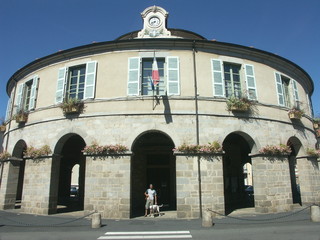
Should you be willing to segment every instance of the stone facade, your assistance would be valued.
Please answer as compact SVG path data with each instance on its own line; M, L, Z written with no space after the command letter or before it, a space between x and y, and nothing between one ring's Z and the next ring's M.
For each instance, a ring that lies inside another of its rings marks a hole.
M255 208L257 212L267 213L274 212L280 212L292 210L292 194L288 160L288 156L261 156L257 155L259 156L253 158L252 162L253 172L254 189L255 193Z
M130 156L114 157L97 157L97 158L86 156L86 178L85 195L84 208L88 213L94 211L100 212L103 218L116 219L124 219L130 217Z
M316 161L298 157L305 156L305 149L316 145L315 133L313 129L310 96L314 89L312 80L306 72L294 63L273 54L252 48L208 40L194 33L166 28L172 33L165 38L138 38L138 32L130 33L112 42L99 43L59 52L29 64L15 73L8 81L7 92L10 97L7 120L7 129L4 136L5 149L15 157L26 162L25 168L13 160L2 165L3 169L0 190L0 209L14 208L23 187L21 203L22 211L39 214L56 213L61 206L72 205L72 201L78 201L78 210L101 212L104 218L129 218L135 216L135 211L143 214L144 202L143 193L150 179L157 181L167 209L177 212L177 218L199 218L201 198L203 209L209 208L222 213L234 210L238 207L248 207L244 202L243 164L252 164L253 173L254 197L250 207L255 207L257 212L274 212L291 210L293 204L292 183L296 178L291 171L295 166L287 159L266 160L256 155L263 146L285 144L293 148L291 158L297 161L301 193L301 204L319 203L320 174ZM222 93L226 92L225 86L216 79L217 74L223 79L222 69L225 62L238 66L241 90L248 91L248 80L256 83L250 89L255 91L257 98L251 111L243 113L228 111L226 94L216 94L216 87L222 86ZM70 80L66 76L69 68L93 66L85 78L94 81L86 85L92 95L83 99L86 111L78 115L64 116L59 106L62 99L67 99L67 93L58 99L65 83ZM142 64L144 60L152 60L154 56L163 62L163 68L164 94L159 96L142 94L143 73ZM197 144L197 138L202 145L216 140L223 145L225 154L209 159L197 156L173 155L172 149L183 144ZM94 142L104 145L109 144L121 144L127 146L133 154L117 158L94 159L82 153L83 148ZM23 101L23 88L29 80L33 80L33 108L28 109L28 121L24 124L15 123L13 117ZM49 145L53 153L52 158L37 162L23 159L23 152L27 146L40 147L45 144ZM72 168L79 163L79 196L69 201ZM290 81L287 106L279 102L279 76ZM300 120L289 120L288 111L295 105L297 96L305 113ZM148 14L144 20L151 26ZM213 63L221 63L218 68ZM161 173L167 174L165 180ZM146 13L153 14L149 9ZM135 87L129 87L133 82Z

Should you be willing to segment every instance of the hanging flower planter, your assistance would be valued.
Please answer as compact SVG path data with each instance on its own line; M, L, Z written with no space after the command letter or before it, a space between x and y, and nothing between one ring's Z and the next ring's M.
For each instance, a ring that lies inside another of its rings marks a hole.
M282 144L278 145L268 145L260 149L259 152L260 154L268 156L283 156L290 155L292 151L290 147L286 145Z
M306 151L307 155L311 157L319 158L320 156L320 150L318 150L311 148L307 148Z
M173 152L176 153L180 153L193 155L204 154L219 154L223 153L223 150L219 142L215 141L214 142L202 145L198 145L190 144L191 145L186 144L182 144L182 145L178 147L173 149Z
M45 145L39 148L36 148L31 146L27 147L26 151L24 153L24 157L29 158L35 160L44 157L49 156L52 152L49 146L47 145Z
M315 130L320 128L320 119L318 118L314 119L313 120L313 126Z
M80 100L72 98L63 102L60 106L64 114L64 115L73 114L79 114L83 113L84 107L84 102Z
M288 115L290 119L297 120L301 119L301 118L304 113L303 111L297 108L293 108L288 111Z
M6 130L6 126L4 125L0 125L0 132L5 132Z
M132 154L127 151L129 151L128 147L125 146L120 144L110 145L99 145L98 143L94 142L90 145L86 146L85 147L82 151L84 155L88 156L92 156L94 160L95 159L99 158L101 159L110 157L113 158L121 158L121 157L130 155Z
M22 110L21 110L13 117L16 121L16 123L21 124L26 123L28 120L28 112L26 112Z
M228 98L226 103L227 105L227 109L228 111L239 112L249 112L254 104L254 102L250 100L246 97L236 98L238 97L230 97L232 98Z
M0 154L0 161L4 161L8 160L11 156L11 154L6 151L5 151L1 153Z

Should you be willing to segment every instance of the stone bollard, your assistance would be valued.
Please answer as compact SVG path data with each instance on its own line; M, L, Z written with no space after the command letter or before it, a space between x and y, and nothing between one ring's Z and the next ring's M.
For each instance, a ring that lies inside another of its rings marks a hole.
M94 213L92 216L92 228L100 228L101 226L101 214L99 213Z
M203 212L202 217L202 227L212 227L214 225L213 222L212 215L210 211L207 210Z
M311 221L314 222L320 222L320 207L315 205L313 206L311 206Z

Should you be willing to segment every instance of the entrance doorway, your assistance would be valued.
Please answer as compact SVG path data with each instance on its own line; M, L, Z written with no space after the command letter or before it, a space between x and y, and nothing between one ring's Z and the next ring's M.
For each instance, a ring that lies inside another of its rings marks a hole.
M224 191L225 203L225 209L226 215L237 209L242 208L254 207L254 198L252 177L251 175L249 179L249 174L248 167L251 166L251 158L248 154L251 152L251 148L247 140L241 135L236 133L232 133L227 136L223 143L223 147L225 151L225 154L223 158Z
M150 184L153 184L156 191L157 191L158 203L159 205L163 205L162 211L176 210L176 175L175 158L172 149L175 147L172 141L166 134L159 132L148 132L137 138L133 146L134 157L132 157L131 168L131 217L143 216L144 212L144 206L145 204L144 193Z
M292 195L292 199L294 204L297 204L302 205L301 194L300 189L299 172L298 170L296 157L302 145L300 141L293 137L289 139L288 144L289 145L292 151L289 157L289 166L290 176Z
M62 138L58 143L54 152L58 153L61 157L58 164L53 165L53 167L59 170L51 172L57 172L56 176L52 177L51 185L57 185L57 191L55 191L57 208L56 206L56 212L66 212L79 211L84 209L84 199L85 177L85 157L82 152L82 151L86 144L82 138L78 135L74 134L70 134ZM52 186L52 189L56 189L56 187Z

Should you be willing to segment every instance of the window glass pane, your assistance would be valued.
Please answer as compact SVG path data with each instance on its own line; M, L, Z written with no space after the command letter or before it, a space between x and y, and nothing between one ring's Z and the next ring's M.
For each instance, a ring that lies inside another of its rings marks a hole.
M153 58L146 58L142 60L142 73L141 90L141 94L144 95L154 95L152 94L160 95L164 94L165 88L164 73L164 69L165 59L163 58L157 58L156 60L157 62L160 79L159 83L155 86L153 91L152 86L153 82L152 77L152 70Z
M221 71L221 66L220 61L213 60L212 62L213 64L213 69L216 71Z
M241 92L240 73L241 65L226 63L223 64L224 68L225 87L226 93L226 97L230 97L232 96L237 97L241 97Z
M217 83L222 83L222 77L221 73L217 72L214 72L214 81Z

